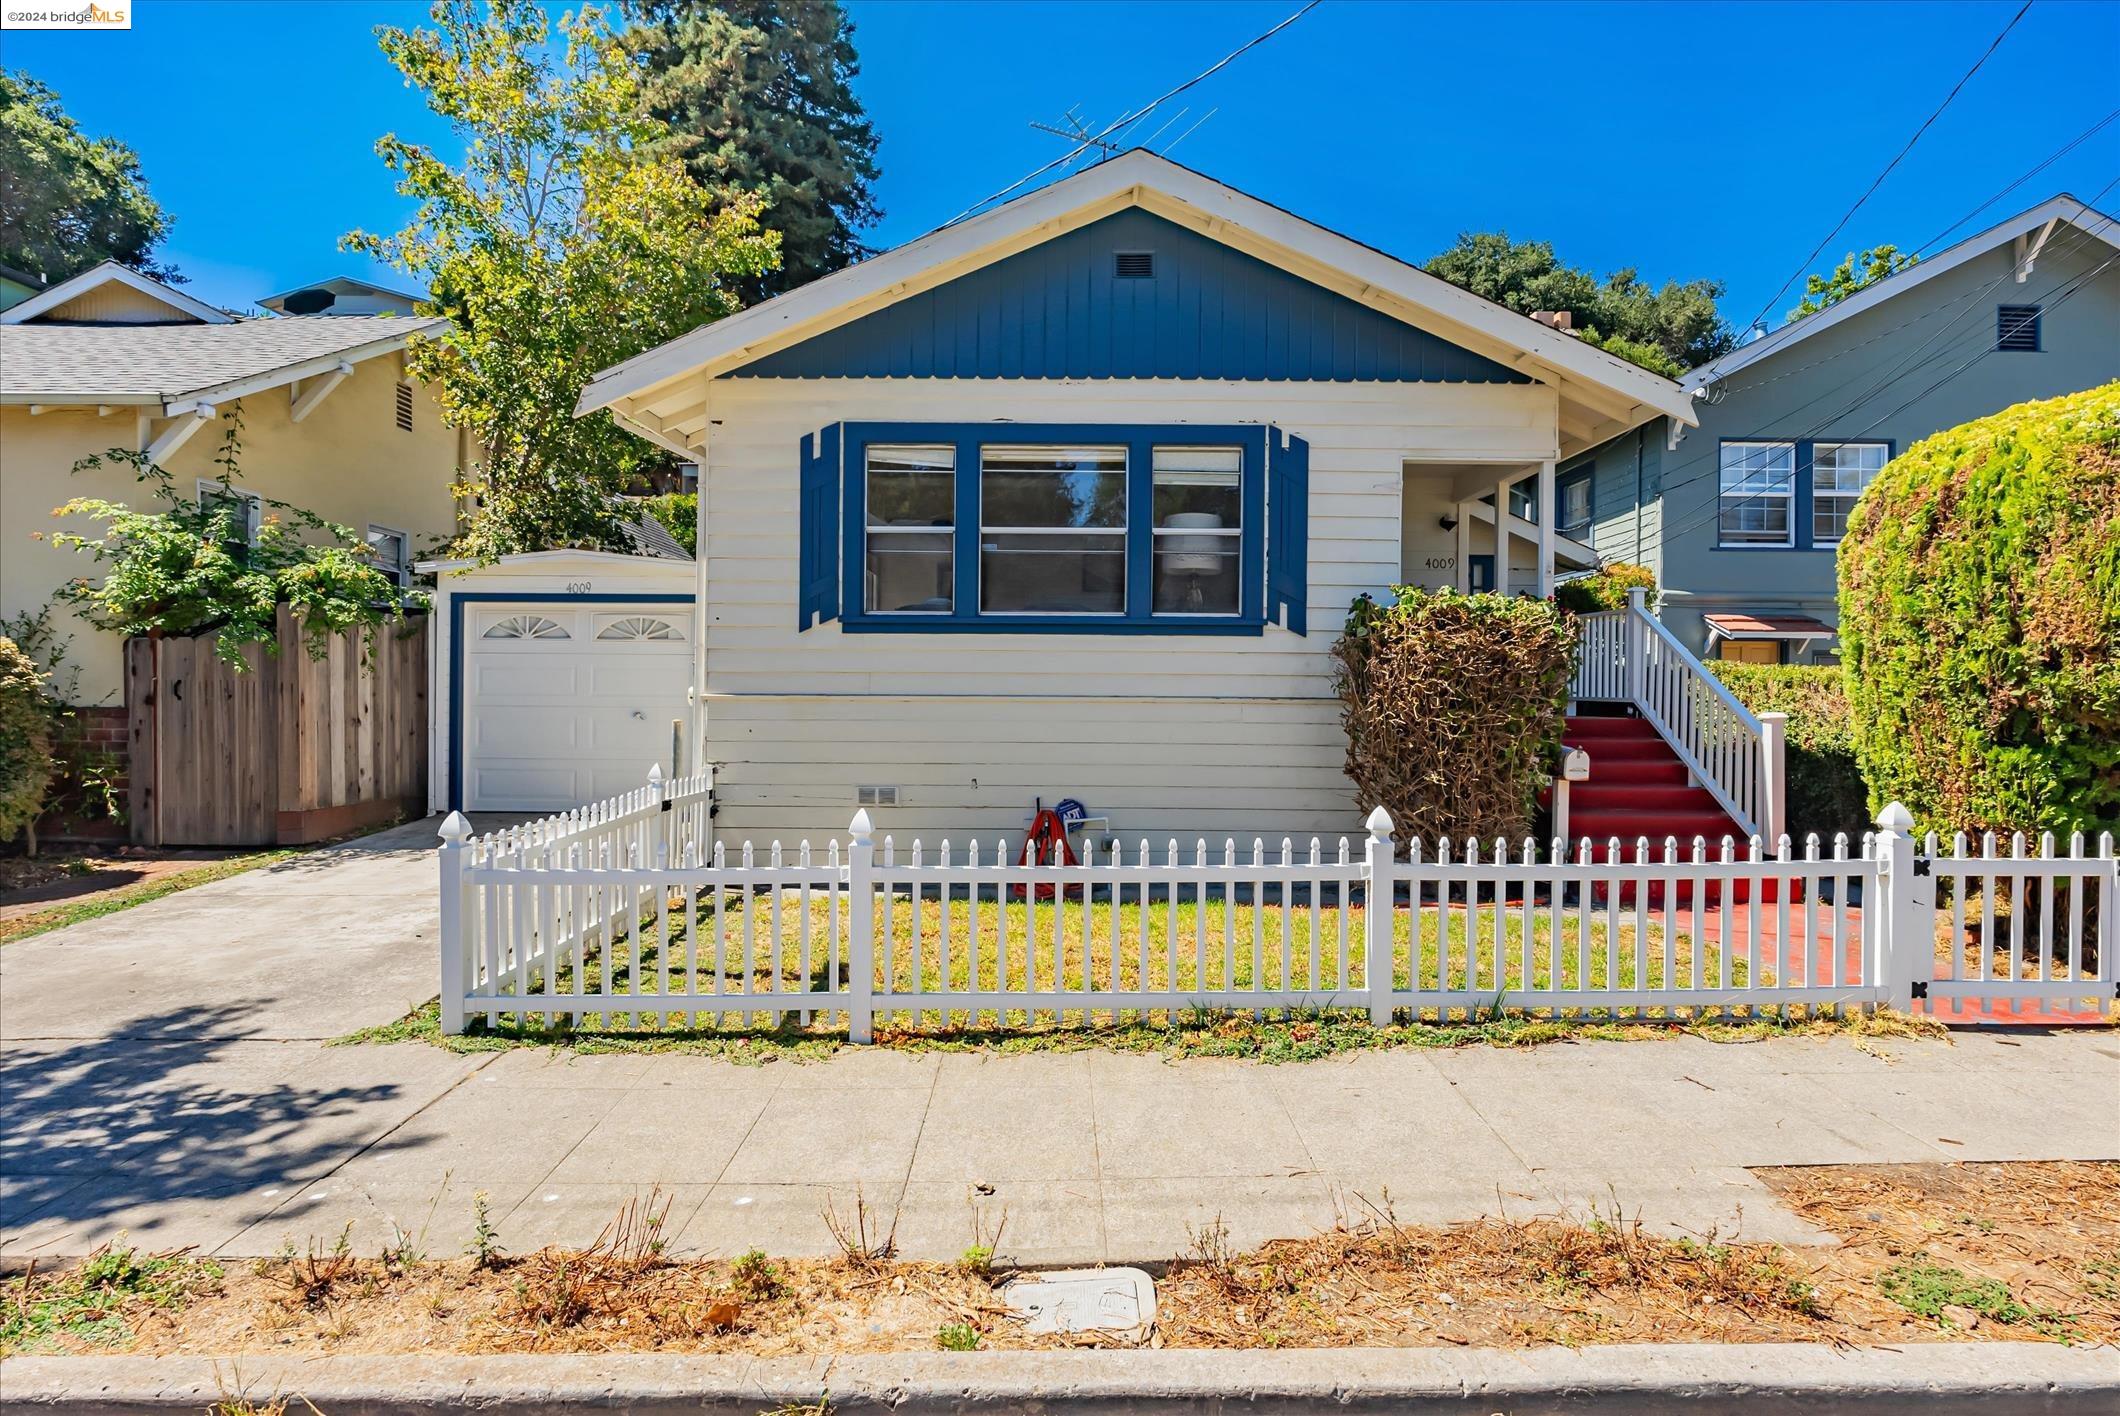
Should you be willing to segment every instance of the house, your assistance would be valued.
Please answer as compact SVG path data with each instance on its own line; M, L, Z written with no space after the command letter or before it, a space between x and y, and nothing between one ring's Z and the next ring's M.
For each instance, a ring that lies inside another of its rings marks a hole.
M11 266L0 264L0 312L34 296L45 287L45 282L36 275Z
M462 611L465 642L516 644L550 618L552 653L578 654L595 612L691 636L692 706L665 695L634 711L691 722L697 759L713 765L720 828L730 839L825 838L865 804L900 837L1018 837L1035 799L1079 798L1127 838L1336 835L1358 829L1330 650L1351 600L1398 583L1547 591L1556 573L1595 557L1546 518L1556 467L1647 422L1695 418L1679 386L1375 250L1164 159L1136 150L679 338L598 375L580 401L699 468L700 532L691 606L636 613L587 566L516 603L502 590ZM449 774L452 806L530 801L481 791L477 750L466 744ZM463 713L479 716L477 675L445 665ZM547 757L564 757L573 729L553 726Z
M239 494L287 502L364 533L386 565L407 579L418 548L453 533L457 469L470 461L458 431L444 426L432 394L407 379L402 352L414 335L439 328L442 321L394 314L325 314L243 319L115 263L105 263L10 306L0 320L0 616L37 612L68 579L99 573L86 558L36 538L61 527L52 510L72 498L90 496L137 504L143 491L125 464L74 472L76 461L117 448L145 450L186 489L213 493L224 410L240 409L243 423ZM57 620L78 674L73 699L107 715L123 715L123 690L119 639L83 624L62 606Z
M1559 466L1559 529L1591 544L1604 559L1648 564L1662 589L1661 618L1697 654L1756 662L1832 661L1837 651L1835 549L1857 496L1891 457L1921 437L2026 400L2058 396L2120 379L2120 230L2112 217L2064 194L2026 210L1818 313L1804 316L1689 374L1683 382L1697 395L1695 429L1653 419Z

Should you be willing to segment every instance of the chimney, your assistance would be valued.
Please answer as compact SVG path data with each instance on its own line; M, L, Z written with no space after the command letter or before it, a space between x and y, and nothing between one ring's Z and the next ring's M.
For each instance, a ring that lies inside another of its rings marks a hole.
M1572 332L1572 311L1535 311L1530 314L1533 320L1557 331Z

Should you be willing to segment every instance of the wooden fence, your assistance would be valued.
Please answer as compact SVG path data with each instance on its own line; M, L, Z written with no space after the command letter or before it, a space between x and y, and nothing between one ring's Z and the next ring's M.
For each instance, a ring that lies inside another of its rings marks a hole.
M129 807L133 841L150 845L227 846L306 843L423 810L428 762L428 627L423 615L399 625L334 634L323 657L313 659L298 623L284 606L279 613L277 654L258 643L245 646L241 671L216 657L217 635L153 636L127 641L125 675L131 759Z

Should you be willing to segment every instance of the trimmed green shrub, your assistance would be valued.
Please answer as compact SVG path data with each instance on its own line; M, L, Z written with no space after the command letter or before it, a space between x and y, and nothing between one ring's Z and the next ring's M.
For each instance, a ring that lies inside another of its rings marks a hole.
M1876 805L1900 799L1925 829L2093 831L2120 823L2120 382L2064 398L2023 404L1926 438L1887 465L1857 504L1839 554L1840 627L1856 755Z
M1560 740L1574 649L1574 624L1548 601L1398 586L1393 602L1381 606L1365 595L1355 602L1334 652L1348 746L1346 768L1364 812L1382 804L1393 817L1398 837L1521 837L1532 824L1536 793L1551 774Z
M1627 606L1629 588L1647 589L1653 599L1656 586L1653 572L1645 566L1615 562L1604 566L1590 575L1564 582L1555 588L1554 600L1562 609L1579 614L1622 609Z
M34 824L42 809L55 766L51 750L52 721L45 691L45 675L12 638L0 636L0 842L9 841Z
M1843 669L1836 665L1758 665L1712 660L1707 666L1753 713L1778 712L1786 714L1786 775L1788 832L1799 850L1805 834L1815 832L1828 849L1834 832L1845 832L1855 842L1870 825L1866 786L1855 757L1851 710L1845 694Z
M697 522L698 502L696 493L667 493L641 499L642 508L664 526L689 554L697 556Z

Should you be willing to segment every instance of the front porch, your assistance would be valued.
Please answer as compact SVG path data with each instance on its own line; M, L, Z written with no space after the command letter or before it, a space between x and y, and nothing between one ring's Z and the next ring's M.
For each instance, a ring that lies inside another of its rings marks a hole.
M1557 526L1554 461L1522 462L1431 461L1408 459L1401 467L1399 583L1433 589L1549 596L1558 575L1595 568L1599 558L1587 543L1560 534Z

